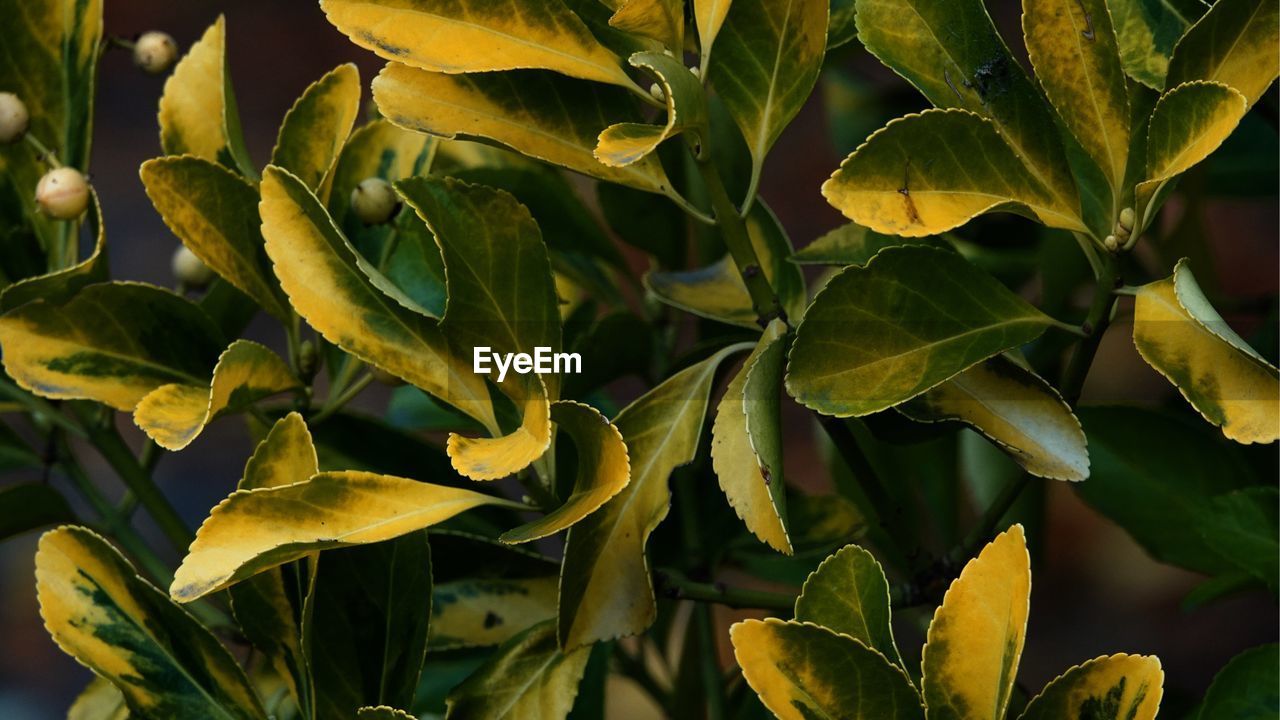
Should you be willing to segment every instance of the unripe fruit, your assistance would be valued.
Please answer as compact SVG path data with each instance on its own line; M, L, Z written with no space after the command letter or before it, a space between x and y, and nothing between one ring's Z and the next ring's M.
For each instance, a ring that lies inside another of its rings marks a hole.
M178 55L178 49L176 43L172 37L165 33L156 31L152 31L143 34L135 42L133 52L133 59L136 66L149 74L158 75L167 72L174 64Z
M656 101L665 102L666 98L664 90L656 83L652 83L649 89L650 94Z
M6 92L0 92L0 144L8 144L20 140L26 133L29 123L29 114L24 102L17 95Z
M62 220L69 220L77 218L83 214L88 206L90 195L89 185L83 174L71 167L60 167L51 170L44 175L37 184L35 199L40 211L50 217Z
M1133 230L1136 219L1135 210L1131 207L1126 207L1120 211L1118 222L1120 226L1124 228L1126 232L1130 232Z
M301 376L308 381L313 378L318 370L318 354L315 344L310 340L304 340L299 347L298 356L298 370Z
M1115 252L1119 249L1119 242L1115 235L1108 235L1104 240L1104 245L1108 251Z
M190 287L198 289L205 287L214 279L214 272L197 256L185 246L180 246L173 255L171 263L172 272L179 281Z
M399 206L399 200L391 184L381 178L371 177L360 182L351 193L351 206L357 217L367 225L377 225L385 223L392 218Z

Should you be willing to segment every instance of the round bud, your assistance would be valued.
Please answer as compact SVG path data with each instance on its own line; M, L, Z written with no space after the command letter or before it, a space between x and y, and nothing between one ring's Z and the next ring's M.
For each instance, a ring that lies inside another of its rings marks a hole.
M318 354L315 344L310 340L305 340L299 345L298 356L298 370L302 377L308 381L313 378L318 370Z
M362 181L351 191L351 207L358 218L367 225L380 225L390 220L399 206L399 200L391 184L381 178L371 177Z
M174 276L181 282L190 287L198 289L206 287L214 278L214 272L196 255L184 245L179 247L172 256L171 266Z
M178 48L173 38L166 33L154 31L142 34L135 42L133 52L133 59L136 66L148 74L157 75L167 72L176 62L178 54Z
M374 366L370 366L372 376L377 382L390 387L395 387L406 384L402 379L380 368Z
M1115 252L1119 249L1119 243L1115 235L1108 235L1104 240L1104 245L1108 251Z
M665 102L666 98L663 88L656 83L652 83L649 89L650 95L655 99L661 102Z
M75 169L68 167L60 167L51 170L44 175L37 184L35 199L40 211L49 217L62 220L69 220L77 218L83 214L88 207L90 196L90 188L85 176Z
M29 123L29 114L24 102L17 95L6 92L0 92L0 144L8 144L20 140L26 133Z
M1119 215L1118 224L1128 232L1132 231L1134 227L1136 219L1134 208L1130 207L1123 208Z

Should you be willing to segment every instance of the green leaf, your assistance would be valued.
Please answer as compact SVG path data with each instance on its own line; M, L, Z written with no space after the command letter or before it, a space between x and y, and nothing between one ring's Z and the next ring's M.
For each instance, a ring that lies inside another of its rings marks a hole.
M354 471L321 473L304 482L281 487L238 490L213 509L201 527L175 576L170 592L176 600L186 603L269 569L322 550L379 542L434 525L472 508L488 505L525 510L525 506L484 494L397 477Z
M425 658L432 594L431 554L425 531L417 531L387 542L320 553L312 599L312 632L305 642L315 683L319 717L348 718L361 705L392 705L406 708L412 704Z
M333 224L321 204L300 180L277 168L268 168L263 178L261 211L267 251L283 288L297 312L331 342L355 356L404 379L461 410L496 432L497 427L484 378L473 373L469 364L451 352L447 338L433 320L403 308L373 285L358 265L358 255Z
M555 621L548 620L526 630L503 643L488 660L448 695L446 718L465 719L503 720L535 717L545 720L562 720L571 709L591 651L589 646L565 652L557 645Z
M1196 529L1207 545L1232 566L1245 571L1265 583L1275 593L1280 583L1277 569L1280 565L1280 514L1277 510L1280 505L1280 494L1275 487L1251 487L1223 494L1213 499L1209 511L1199 514Z
M685 13L683 0L623 0L617 4L617 9L609 20L609 25L622 31L658 41L674 53L682 53L684 49Z
M683 133L692 133L696 148L706 141L708 121L706 114L706 102L700 80L679 60L659 52L643 52L629 57L629 64L639 69L647 70L657 79L666 103L666 118L665 125L632 122L610 125L600 135L593 155L603 164L613 167L623 167L638 162L652 153L667 139Z
M584 23L560 0L503 0L495 3L476 0L443 3L427 0L322 0L321 5L331 23L358 45L374 52L384 59L439 73L466 73L533 68L552 70L573 77L635 88L616 56L598 42Z
M1135 80L1154 90L1163 89L1169 62L1175 45L1187 30L1209 7L1201 0L1106 0L1114 26L1120 57L1126 73Z
M570 650L601 640L641 633L653 622L658 612L644 549L649 536L668 514L670 502L669 477L674 469L694 460L717 367L730 355L750 347L736 344L676 374L626 407L613 421L625 440L633 472L630 483L609 502L571 528L566 544L559 597L558 634L560 646Z
M1275 0L1218 0L1187 32L1178 42L1169 65L1166 86L1171 88L1193 80L1205 80L1219 82L1236 90L1246 97L1251 105L1258 101L1280 72L1280 3Z
M741 274L730 256L726 255L713 264L699 269L683 271L652 271L644 276L645 287L664 303L705 318L758 330L757 317ZM794 264L787 262L793 251L790 241L775 214L761 201L753 206L747 219L747 230L765 275L789 317L795 319L803 316L807 299L803 273Z
M831 50L849 43L857 37L856 16L856 4L854 0L831 0L827 45L828 52Z
M597 183L595 190L600 209L610 229L624 242L650 255L656 260L658 267L666 269L684 267L688 233L686 217L681 210L657 196L619 185L607 183Z
M208 424L219 417L245 410L258 401L285 391L298 389L303 386L284 360L266 347L247 340L237 340L223 352L214 368L211 381L204 384L176 383L164 385L147 394L134 409L134 422L160 446L172 451L180 450L192 443Z
M781 389L787 342L787 325L778 318L769 324L757 345L729 384L717 409L713 428L711 451L713 467L721 489L738 516L755 536L779 552L790 555L793 551L786 524L781 427Z
M0 539L6 539L33 529L61 523L75 522L75 515L60 492L50 485L39 482L22 482L0 488ZM33 466L39 466L40 458L32 456Z
M1004 717L1008 708L1025 639L1030 590L1030 559L1021 525L1014 525L989 543L964 569L948 590L929 627L922 662L922 692L929 720L984 718L998 720Z
M868 551L856 545L849 545L827 558L806 580L795 607L795 619L799 622L813 623L855 639L865 646L878 652L890 661L906 670L892 633L889 586L882 567Z
M1104 0L1024 0L1022 23L1030 58L1038 80L1065 125L1109 180L1113 195L1118 197L1123 190L1130 143L1130 110L1126 83L1110 13Z
M1137 291L1133 330L1134 343L1144 360L1171 381L1205 419L1222 430L1227 437L1241 443L1272 443L1280 436L1280 408L1274 400L1280 393L1280 372L1236 334L1205 298L1184 260L1179 262L1171 277L1144 286Z
M593 154L599 134L612 123L639 120L626 95L620 90L558 77L554 74L530 72L458 76L427 72L391 63L373 80L373 93L380 112L400 127L449 139L460 138L494 142L528 156L604 180L679 199L655 155L621 168L611 168L597 161Z
M1099 657L1072 668L1048 684L1027 706L1019 720L1058 720L1062 718L1095 718L1099 720L1155 720L1160 705L1164 675L1158 657L1118 654L1107 657Z
M129 720L129 711L122 694L114 685L101 677L95 676L77 698L67 713L67 720Z
M1036 87L1001 39L981 0L964 0L941 3L930 0L856 0L856 21L859 39L879 60L914 85L937 108L960 108L989 118L1030 175L1061 211L1072 218L1079 215L1079 201L1070 169L1052 114ZM950 143L969 157L973 148L962 143ZM941 156L927 151L915 157L937 159Z
M171 231L211 269L254 300L273 316L283 321L289 314L264 252L256 189L246 181L214 162L195 156L155 158L142 164L140 175L149 198Z
M160 143L165 155L192 155L211 162L217 162L248 177L254 177L255 168L246 150L227 62L225 18L220 15L175 67L165 83L159 107Z
M948 381L901 405L898 409L909 418L923 422L957 420L973 427L1003 450L1028 472L1039 477L1073 481L1084 481L1089 475L1089 458L1085 434L1070 407L1050 384L1031 371L1004 356L996 356L965 371Z
M736 658L748 683L768 709L783 720L810 720L814 718L849 718L853 720L924 720L919 696L902 670L859 641L817 625L770 618L766 620L748 620L732 625L730 632Z
M87 285L109 281L110 277L107 261L105 227L102 217L101 204L96 192L91 188L92 212L88 217L90 235L96 239L90 255L82 261L56 271L25 278L9 285L0 292L0 312L7 312L26 303L41 300L49 302L60 302L69 298Z
M1215 676L1206 694L1198 715L1199 720L1213 720L1217 718L1232 718L1236 720L1263 720L1274 717L1280 710L1280 694L1274 681L1280 674L1280 647L1273 643L1248 650L1236 656Z
M788 368L787 387L792 396L811 409L840 418L874 413L915 397L988 358L1037 338L1051 322L1049 318L953 252L921 247L888 247L862 268L850 266L833 278L814 300L797 330Z
M1077 206L1065 203L1027 169L993 122L966 110L931 110L894 120L867 139L822 186L823 196L852 221L881 233L916 237L937 234L959 226L981 214L994 211L1009 211L1027 214L1052 227L1085 232Z
M823 265L864 265L879 252L888 247L919 244L948 250L952 246L941 237L933 236L918 238L907 238L879 233L854 223L847 223L821 236L808 245L795 252L790 258L793 263L804 265L812 264Z
M1089 505L1119 525L1155 559L1212 575L1230 566L1193 530L1200 516L1209 511L1213 496L1248 485L1252 480L1252 473L1230 446L1202 425L1193 425L1150 410L1114 407L1081 409L1079 413L1089 439L1093 471L1089 480L1073 487ZM1160 453L1148 452L1151 447L1160 447Z
M198 621L137 575L135 569L103 539L84 528L65 526L42 535L36 556L36 575L41 617L59 647L121 690L131 711L142 717L201 717L228 720L265 720L266 715L248 680L229 652Z
M271 164L287 170L305 183L311 190L323 196L322 188L353 128L360 107L360 83L359 72L354 64L348 63L339 66L309 86L285 115L271 158Z
M66 302L32 302L0 317L0 340L6 372L22 387L40 396L58 399L92 399L123 411L131 411L144 396L161 386L176 382L197 385L207 381L220 350L220 333L198 307L172 292L144 284L116 282L88 286Z
M748 205L754 197L766 156L783 131L807 100L816 82L825 55L829 0L736 0L729 9L719 34L717 61L708 68L708 77L746 140L753 162L751 180L746 195Z

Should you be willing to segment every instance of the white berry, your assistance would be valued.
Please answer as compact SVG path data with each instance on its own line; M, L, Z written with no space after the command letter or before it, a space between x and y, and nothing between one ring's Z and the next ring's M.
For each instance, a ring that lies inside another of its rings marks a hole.
M140 36L134 44L133 57L135 65L149 74L158 75L167 72L177 60L178 50L176 43L172 37L165 33L157 31L151 31Z
M29 114L25 103L16 95L6 92L0 92L0 144L8 144L20 140L26 133L29 123Z
M367 225L380 225L391 219L399 205L399 200L391 184L385 180L375 177L370 177L360 182L351 192L351 206L357 217Z
M198 289L205 287L214 279L214 272L196 255L185 246L180 246L172 256L171 267L174 276L181 282L190 287Z
M50 217L63 220L75 219L82 215L88 207L90 196L89 184L83 174L71 167L60 167L49 171L40 179L36 189L36 202L41 212Z
M652 83L649 89L650 94L656 101L665 102L666 97L663 88L656 83Z

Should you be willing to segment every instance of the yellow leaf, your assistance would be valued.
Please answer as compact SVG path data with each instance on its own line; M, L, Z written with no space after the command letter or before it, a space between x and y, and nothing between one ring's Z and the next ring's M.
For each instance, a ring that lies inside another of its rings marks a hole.
M1220 427L1228 438L1241 443L1272 443L1280 434L1280 373L1231 329L1203 295L1184 259L1178 263L1172 276L1139 288L1135 304L1134 341L1143 359L1171 381L1208 422Z
M977 557L967 563L959 578L952 583L930 625L922 661L922 691L929 720L1003 720L1008 707L1025 639L1030 590L1030 561L1021 524L1015 525L989 543Z
M237 340L221 355L208 385L199 386L182 383L169 384L158 388L142 399L134 410L134 422L162 447L174 451L183 449L195 439L207 424L221 415L242 410L259 400L281 392L301 387L301 383L282 359L266 347L246 340Z
M1265 93L1280 72L1280 3L1275 0L1218 0L1178 41L1169 64L1165 87L1172 87L1194 80L1217 81L1235 89L1247 98L1250 107Z
M308 87L290 109L283 120L271 158L271 164L285 169L295 175L317 194L326 195L320 191L353 128L359 110L361 90L359 72L354 64L349 63L339 66Z
M304 482L286 486L236 491L216 507L204 522L174 578L170 594L181 602L188 602L231 585L253 575L322 550L383 541L436 524L475 507L490 505L526 510L521 504L466 490L366 472L346 471L321 473Z
M701 67L701 73L705 78L710 59L714 41L722 26L731 6L732 0L692 0L694 7L694 14L699 40L699 51Z
M578 472L572 492L562 505L542 518L505 532L500 539L508 543L522 543L548 536L568 528L598 509L626 486L630 478L630 468L626 445L619 430L592 406L571 401L560 401L551 406L551 419L573 439L576 452Z
M634 67L648 70L659 81L666 104L666 125L630 122L611 125L600 134L594 155L601 163L613 167L624 167L639 161L655 151L662 142L681 133L690 132L697 138L703 138L707 131L706 103L700 81L678 60L662 53L645 52L632 55L628 62Z
M714 470L722 490L734 510L756 537L778 551L789 555L793 550L784 519L785 486L782 471L782 446L780 440L780 402L782 373L785 357L787 327L785 322L776 319L769 324L757 345L728 386L718 407L713 425L711 451Z
M622 0L616 11L609 19L609 24L620 30L659 41L674 53L680 54L684 51L685 14L683 0Z
M474 480L497 480L519 472L543 455L551 443L551 408L545 386L539 376L530 376L529 381L507 380L506 387L523 386L526 394L521 409L522 425L510 433L489 438L469 438L453 432L449 436L446 449L454 469L464 476Z
M246 490L278 487L305 481L319 472L317 453L309 431L301 415L296 412L291 412L274 424L264 440L259 444L248 461L237 489Z
M544 720L563 720L572 709L580 682L591 654L591 648L585 647L570 651L557 647L555 621L549 620L526 630L505 642L477 669L448 694L446 718L454 720L524 720L529 717Z
M1163 672L1158 657L1118 654L1107 657L1099 657L1072 668L1048 684L1028 705L1018 720L1053 720L1088 717L1092 720L1155 720L1162 697Z
M735 656L748 683L764 704L781 720L847 719L852 720L922 720L924 716L918 694L903 671L891 663L879 652L848 636L838 634L819 625L770 619L738 622L729 629Z
M322 0L321 6L331 23L357 44L387 59L427 70L451 74L538 68L552 70L575 77L628 87L635 87L621 66L619 58L598 42L581 19L560 0L523 0L434 2L430 0Z
M439 650L496 645L539 622L555 617L558 577L553 574L542 577L524 578L470 578L433 585L432 614L429 629L431 650Z

